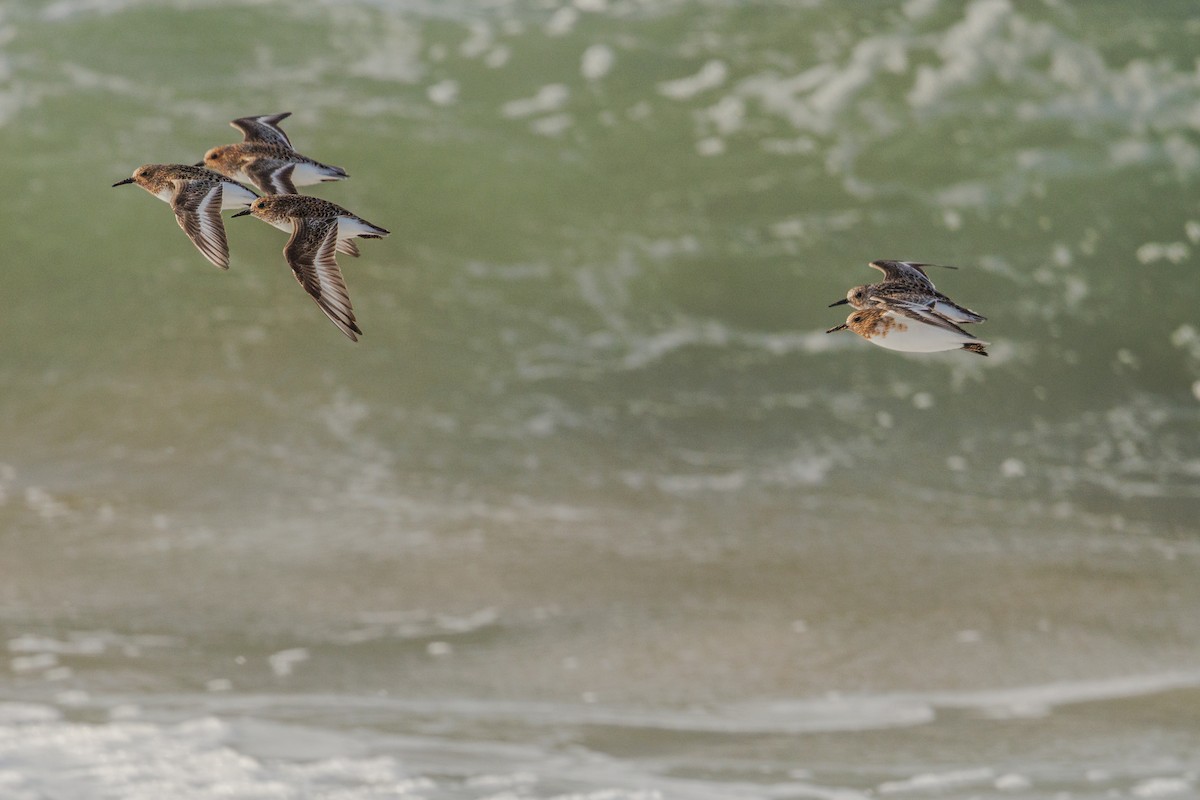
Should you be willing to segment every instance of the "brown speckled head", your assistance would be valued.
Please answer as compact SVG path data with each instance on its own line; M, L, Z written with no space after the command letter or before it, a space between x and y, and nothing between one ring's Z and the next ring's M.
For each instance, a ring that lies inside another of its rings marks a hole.
M345 216L354 216L347 210L329 201L312 196L293 194L272 194L259 197L249 207L250 213L264 221L273 223L298 218L310 218L315 219Z
M880 308L870 308L856 311L848 316L845 323L825 331L829 333L841 330L849 330L868 340L874 337L886 337L892 330L903 331L907 329L907 325L885 310Z
M114 186L135 183L150 193L165 199L163 193L173 190L175 181L201 181L210 183L224 181L223 177L203 167L179 164L144 164L135 170L132 177L114 184Z
M869 295L871 286L863 285L852 288L847 292L846 299L849 304L854 308L859 309L865 308L870 302Z

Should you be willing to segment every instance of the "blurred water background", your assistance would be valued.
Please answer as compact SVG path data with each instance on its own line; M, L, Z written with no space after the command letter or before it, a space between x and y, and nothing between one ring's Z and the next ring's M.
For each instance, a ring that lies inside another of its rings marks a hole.
M1192 797L1200 795L1200 205L1200 11L1194 2L559 0L221 0L10 0L0 8L0 229L4 245L0 427L0 796L17 800L116 798L539 798ZM296 285L280 254L285 235L253 219L228 219L233 269L217 271L192 248L164 205L134 187L109 188L143 162L196 162L209 146L238 140L231 118L280 111L299 151L349 170L352 179L312 190L394 231L341 262L365 337L346 341ZM876 275L865 263L883 257L959 265L931 275L950 296L986 315L992 356L896 354L830 328L847 312L825 306Z

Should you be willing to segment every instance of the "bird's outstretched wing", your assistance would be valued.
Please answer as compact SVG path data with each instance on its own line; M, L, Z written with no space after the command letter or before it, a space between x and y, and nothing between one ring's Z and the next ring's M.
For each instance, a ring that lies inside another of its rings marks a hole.
M246 173L260 190L266 194L296 194L297 190L292 178L297 163L269 158L257 158L244 167Z
M931 266L942 266L915 262L909 262L890 260L875 260L868 265L884 273L884 284L892 283L905 285L914 288L921 288L932 291L935 287L932 281L928 277L924 268ZM944 268L954 269L958 268L948 266Z
M280 144L290 149L294 149L287 135L277 124L291 115L291 111L275 114L245 117L234 120L229 124L243 132L245 142L259 142L275 144Z
M356 341L361 331L357 325L345 283L335 257L338 223L336 218L295 218L293 233L284 250L285 257L299 282L333 323L349 338Z
M222 183L197 180L175 180L176 187L171 203L177 222L198 249L211 263L222 269L229 269L229 250L225 231L220 214L223 189Z
M976 323L986 321L985 317L959 304L942 294L920 295L907 292L893 294L886 291L876 291L874 298L876 306L892 309L903 308L923 314L931 313L936 314L957 324Z
M940 314L932 311L923 312L903 307L889 307L888 310L897 315L903 316L913 320L949 331L968 339L975 339L965 331L956 324Z

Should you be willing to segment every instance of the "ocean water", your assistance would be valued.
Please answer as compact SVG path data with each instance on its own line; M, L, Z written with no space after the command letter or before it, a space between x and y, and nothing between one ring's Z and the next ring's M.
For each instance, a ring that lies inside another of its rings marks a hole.
M11 0L0 7L0 144L6 154L0 221L5 250L0 388L0 797L16 800L248 798L523 800L1200 797L1200 140L1199 10L1193 2L1023 1L435 0ZM299 151L348 170L351 180L310 188L394 232L341 262L364 338L346 341L296 285L281 256L285 235L253 219L226 219L233 269L217 271L189 244L164 205L134 187L109 188L143 162L195 162L212 146L238 140L231 118L280 111ZM882 257L958 265L931 275L943 291L982 314L992 356L893 353L831 328L847 311L826 305L878 275L865 264Z

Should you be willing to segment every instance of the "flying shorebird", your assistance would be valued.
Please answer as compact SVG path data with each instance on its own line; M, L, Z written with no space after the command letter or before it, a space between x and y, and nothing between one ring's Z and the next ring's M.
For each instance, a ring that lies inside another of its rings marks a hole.
M845 323L828 329L826 334L848 329L874 344L887 349L908 352L933 352L960 349L984 356L988 355L985 348L988 343L972 336L955 324L935 313L930 314L900 307L890 308L876 306L855 311L849 315Z
M870 266L883 272L885 279L877 283L853 287L842 300L831 303L830 307L847 304L859 310L877 307L887 309L907 309L925 316L934 315L950 322L960 324L983 322L986 318L956 303L942 293L937 291L925 271L926 267L939 265L890 260L870 261ZM950 270L957 267L944 266Z
M243 132L244 142L214 147L208 150L199 166L205 166L228 177L252 183L266 194L296 194L296 186L341 180L349 177L343 168L323 164L299 153L293 147L288 136L279 126L279 122L291 115L291 111L275 114L245 117L234 120L229 124Z
M135 183L152 195L171 205L177 222L200 252L214 265L223 269L229 269L229 253L226 235L220 212L227 209L247 207L259 196L239 183L203 167L179 164L145 164L136 169L132 177L116 182L113 187Z
M233 216L252 215L291 234L283 252L297 279L331 321L349 338L356 341L362 331L357 325L344 280L336 260L337 251L357 257L358 251L352 238L383 238L389 231L373 224L333 203L316 197L291 194L274 194L257 198L248 208Z

